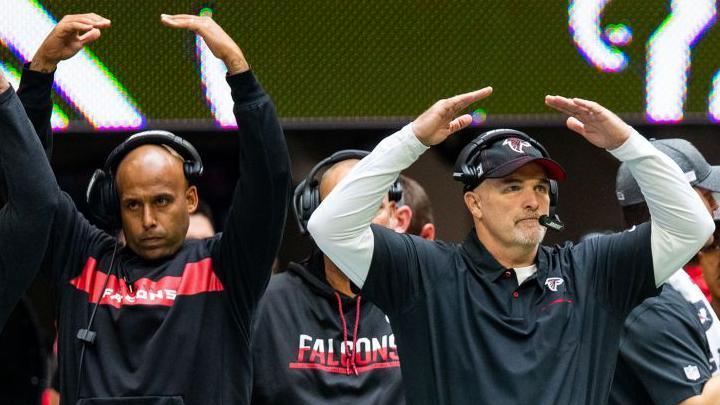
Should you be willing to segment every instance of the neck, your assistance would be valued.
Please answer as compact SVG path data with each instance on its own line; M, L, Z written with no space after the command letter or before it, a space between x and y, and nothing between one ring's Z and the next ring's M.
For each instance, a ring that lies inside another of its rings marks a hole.
M718 297L712 296L712 298L711 305L715 313L719 318L720 316L720 297Z
M522 245L518 244L510 245L506 245L496 238L491 236L481 227L476 222L476 234L478 239L493 257L499 263L506 268L513 268L526 267L534 264L539 245Z
M327 256L324 256L324 267L326 279L332 288L344 295L351 297L354 297L355 295L352 291L350 281L338 268Z

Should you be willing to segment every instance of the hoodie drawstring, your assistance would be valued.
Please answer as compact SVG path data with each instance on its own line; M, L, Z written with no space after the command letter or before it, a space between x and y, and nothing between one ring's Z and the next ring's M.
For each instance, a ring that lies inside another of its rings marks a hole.
M339 293L335 292L338 304L338 308L343 330L343 341L345 342L346 354L346 374L350 375L351 368L356 376L359 375L355 362L358 328L359 330L361 297L359 294L356 300L356 316L353 334L353 344L351 350L347 346L347 326L343 311L341 297Z

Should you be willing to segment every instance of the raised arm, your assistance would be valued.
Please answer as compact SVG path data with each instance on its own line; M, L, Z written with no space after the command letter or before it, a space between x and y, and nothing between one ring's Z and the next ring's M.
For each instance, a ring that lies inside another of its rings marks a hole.
M43 256L37 253L45 251L59 197L59 189L40 142L15 92L4 77L0 73L0 169L4 175L7 188L7 202L0 212L0 283L0 330L4 324L11 310L32 282L40 267Z
M706 242L714 230L714 223L701 200L691 187L679 167L668 157L659 151L631 127L614 114L597 103L580 99L570 99L558 96L546 96L546 104L570 116L567 121L567 126L584 137L594 145L608 150L619 160L627 163L645 198L651 215L651 250L655 281L658 286L667 280L676 270L684 265Z
M102 29L109 28L111 23L108 19L93 13L69 15L63 17L50 32L36 52L31 62L25 65L17 93L29 118L45 149L46 155L50 158L52 151L52 130L50 122L52 111L51 91L54 78L54 74L59 63L74 56L86 45L100 38Z
M99 38L101 28L109 27L110 21L95 14L68 15L60 20L43 42L33 58L33 62L25 64L17 94L42 144L49 160L52 153L52 130L50 121L52 112L52 101L50 96L55 70L58 63L75 55L86 44ZM6 198L6 187L4 177L0 174L0 206L4 205Z
M163 15L162 22L171 27L189 29L202 37L213 54L223 61L228 71L227 81L230 85L238 128L239 164L239 176L236 186L231 207L221 240L213 248L214 268L225 285L242 328L244 320L248 320L264 290L271 274L271 267L279 247L285 223L290 187L290 161L283 133L279 123L273 103L255 78L240 48L211 17L203 16L183 15L171 16Z
M374 250L374 237L370 227L371 222L383 197L400 172L411 165L428 147L440 143L452 134L468 126L473 120L467 113L456 118L457 114L474 102L488 97L492 91L490 87L439 101L421 115L412 123L380 142L370 154L359 162L322 202L309 221L308 228L314 240L323 251L346 275L357 287L362 287L367 277Z

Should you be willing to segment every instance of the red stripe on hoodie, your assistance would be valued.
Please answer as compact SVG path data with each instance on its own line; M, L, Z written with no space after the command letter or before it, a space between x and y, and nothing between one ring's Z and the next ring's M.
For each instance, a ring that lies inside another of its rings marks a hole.
M119 308L126 305L151 305L172 306L177 296L186 295L194 295L209 292L223 291L224 287L213 270L211 258L206 258L197 262L187 263L181 276L166 276L156 281L146 278L142 278L132 283L133 290L131 294L126 281L111 274L104 291L102 289L108 275L97 270L97 260L91 256L86 262L81 274L69 283L77 288L89 294L88 301L96 304L100 299L100 304Z

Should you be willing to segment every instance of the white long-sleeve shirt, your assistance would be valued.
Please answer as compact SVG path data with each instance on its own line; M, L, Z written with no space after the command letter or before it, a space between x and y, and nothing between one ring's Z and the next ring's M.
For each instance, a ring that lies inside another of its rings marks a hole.
M408 124L399 131L381 141L371 153L359 162L322 202L309 221L308 228L314 240L323 251L355 285L362 287L368 274L374 250L374 239L370 225L384 196L401 171L410 166L428 147L421 143L412 131L412 124ZM637 132L633 133L623 145L609 152L621 161L627 163L645 198L651 215L651 247L656 285L660 285L691 258L705 243L714 230L714 222L699 197L689 184L679 167L668 157L659 151Z

